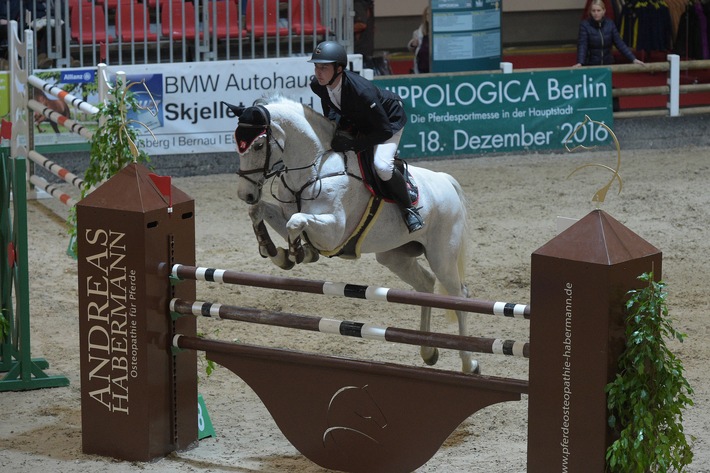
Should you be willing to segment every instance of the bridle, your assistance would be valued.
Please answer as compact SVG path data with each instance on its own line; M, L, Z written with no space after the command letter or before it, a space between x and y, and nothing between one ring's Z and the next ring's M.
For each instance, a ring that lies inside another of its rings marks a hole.
M266 124L258 124L246 123L240 120L238 125L237 130L241 127L246 128L262 129L264 132L257 134L249 145L251 147L254 141L262 136L266 136L266 157L263 167L246 170L238 169L237 174L238 176L245 179L260 189L263 187L265 181L274 176L279 174L285 168L282 159L271 165L272 147L272 142L276 144L283 154L284 149L280 143L274 139L271 124L270 115L267 109L260 105L254 106L260 113ZM263 179L260 183L248 176L260 173Z
M289 187L284 178L289 171L304 170L310 168L316 168L324 153L317 155L309 165L291 168L286 167L282 159L271 165L272 149L272 143L276 144L283 154L284 148L273 136L270 114L266 108L261 105L255 105L266 124L253 124L240 121L238 127L261 129L264 130L256 136L249 145L250 148L254 141L262 136L266 136L266 158L262 167L245 170L239 169L236 174L261 190L267 180L274 176L279 177L283 185L294 197L293 201L284 201L278 198L272 190L271 194L278 201L282 203L296 203L300 212L302 200L315 200L320 193L321 187L313 197L306 199L301 197L304 191L316 183L321 185L321 179L346 175L362 181L361 177L351 173L348 168L347 155L344 155L344 170L333 172L323 175L318 174L305 182L299 189L294 190ZM261 182L251 178L252 174L261 174Z

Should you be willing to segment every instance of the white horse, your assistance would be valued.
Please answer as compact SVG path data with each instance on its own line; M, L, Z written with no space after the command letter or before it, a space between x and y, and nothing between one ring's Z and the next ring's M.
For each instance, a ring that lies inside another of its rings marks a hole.
M364 230L363 218L372 196L362 181L358 160L354 152L340 153L332 151L329 145L334 132L334 123L312 109L298 102L282 97L273 97L254 107L230 107L240 118L235 134L240 158L239 168L238 197L250 205L249 212L259 245L260 254L284 269L290 269L295 263L316 261L320 254L353 258L361 253L375 253L377 261L419 292L434 292L436 278L448 295L468 297L468 290L463 281L467 216L463 191L455 179L450 175L413 166L407 168L418 186L420 211L425 223L423 229L410 234L403 221L398 207L393 203L383 203L373 224ZM273 194L278 204L261 200L264 183L275 175L277 180ZM478 365L469 352L461 351L462 372L478 373ZM276 248L268 234L264 220L289 243L289 249ZM421 346L421 355L426 364L433 365L438 361L438 349ZM421 331L430 331L431 308L421 307ZM354 233L360 235L354 254L339 254ZM456 311L460 335L467 335L466 312ZM431 271L418 263L418 256L424 254Z

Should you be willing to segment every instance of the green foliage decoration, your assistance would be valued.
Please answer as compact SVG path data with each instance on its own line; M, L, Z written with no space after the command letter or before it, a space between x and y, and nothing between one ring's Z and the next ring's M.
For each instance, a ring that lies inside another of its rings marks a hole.
M3 310L0 314L0 342L6 338L9 335L10 331L10 327L9 320L7 320L5 313L4 315L5 309L3 309Z
M666 303L667 295L664 281L655 282L652 273L643 273L638 279L648 284L643 289L628 291L626 327L626 347L619 361L619 371L616 377L606 388L608 396L609 425L619 436L607 450L606 457L609 472L638 473L680 471L692 462L693 454L688 440L694 438L685 434L683 427L683 411L694 403L690 397L694 392L684 375L684 369L681 360L666 346L666 339L683 341L686 336L673 327Z
M147 88L143 81L131 83L124 88L118 79L114 89L114 100L109 100L98 106L99 112L95 115L100 123L90 142L90 152L89 163L83 178L85 184L81 191L82 200L94 188L107 180L130 163L137 162L144 164L150 163L150 157L135 144L138 134L138 126L142 126L154 137L151 130L142 122L128 119L128 113L142 110L130 88L140 85ZM75 208L71 208L68 219L69 231L72 241L69 253L75 256L76 220Z
M91 186L97 185L109 178L132 162L149 163L150 159L148 155L137 147L136 142L138 131L136 125L140 125L150 132L149 128L144 124L136 120L129 120L127 116L129 111L136 112L141 108L130 89L144 82L131 83L124 90L119 80L116 85L116 98L100 105L98 116L100 127L95 131L91 140L91 147L89 165L84 175L85 182ZM85 188L82 192L82 199L89 190Z
M213 360L207 359L205 354L201 360L204 359L204 369L207 377L211 376L217 368L217 364ZM201 338L206 338L206 334L203 332L197 332L197 336ZM219 333L219 329L213 331L215 335Z

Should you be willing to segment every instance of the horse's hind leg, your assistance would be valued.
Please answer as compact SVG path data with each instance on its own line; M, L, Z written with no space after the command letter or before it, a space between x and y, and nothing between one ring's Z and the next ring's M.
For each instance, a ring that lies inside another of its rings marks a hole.
M463 263L458 260L464 256L460 253L457 259L457 264L451 264L451 256L443 257L437 255L436 251L428 251L427 258L429 263L440 283L450 296L469 297L469 291L461 279L462 276L457 265ZM465 351L459 351L462 362L462 371L465 373L480 373L480 367L477 360L473 360L471 352ZM455 312L458 323L459 335L464 336L468 336L468 322L467 313L463 311L457 310Z
M389 251L375 254L378 262L386 267L395 274L402 280L413 287L416 291L433 293L435 286L435 276L429 271L417 262L416 258L396 249ZM420 349L421 356L424 362L431 366L436 364L439 355L437 348L421 346ZM431 323L431 308L422 306L421 312L420 331L429 332Z

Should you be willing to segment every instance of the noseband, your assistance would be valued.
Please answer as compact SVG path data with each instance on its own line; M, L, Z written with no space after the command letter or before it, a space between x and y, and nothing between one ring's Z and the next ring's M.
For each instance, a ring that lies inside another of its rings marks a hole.
M278 174L283 168L283 162L279 161L271 165L271 156L272 152L271 143L274 142L283 153L284 150L280 143L273 138L271 124L270 115L267 109L263 105L258 105L250 108L257 111L259 116L266 124L250 123L244 122L240 119L235 135L236 136L240 128L263 130L248 143L245 142L245 148L244 152L249 149L255 140L262 136L266 136L266 157L263 167L246 170L239 169L237 172L238 176L245 179L259 188L261 188L265 180ZM261 173L264 181L258 182L248 176L259 173ZM242 143L237 139L238 146L241 152Z

